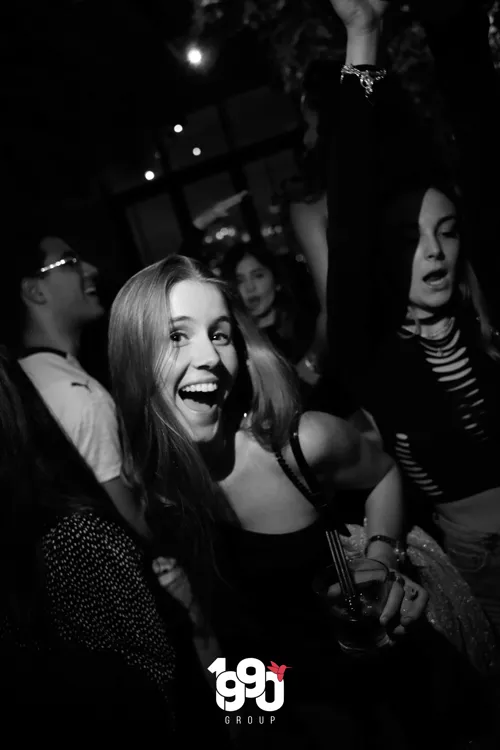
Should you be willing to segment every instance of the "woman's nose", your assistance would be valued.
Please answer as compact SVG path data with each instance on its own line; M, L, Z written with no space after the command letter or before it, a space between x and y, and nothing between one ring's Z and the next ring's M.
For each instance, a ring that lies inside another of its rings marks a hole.
M202 368L213 368L220 360L219 352L212 341L208 336L204 336L197 342L195 354L193 358L193 363L195 367Z
M438 240L433 234L426 239L425 250L425 257L429 259L435 258L444 257L444 253Z

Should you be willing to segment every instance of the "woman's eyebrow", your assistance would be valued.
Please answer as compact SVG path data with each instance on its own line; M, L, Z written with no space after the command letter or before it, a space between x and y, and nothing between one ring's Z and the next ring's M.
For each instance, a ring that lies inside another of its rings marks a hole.
M171 319L171 323L174 324L182 322L194 322L194 319L192 317L183 315L185 316L177 316ZM209 324L212 326L222 323L220 322L226 322L230 324L231 320L230 316L226 315L220 315Z
M224 322L230 324L232 323L230 316L226 315L222 315L218 317L210 324L213 325L217 325Z
M437 227L441 226L444 223L451 220L456 220L458 216L454 213L453 213L440 218L436 224Z

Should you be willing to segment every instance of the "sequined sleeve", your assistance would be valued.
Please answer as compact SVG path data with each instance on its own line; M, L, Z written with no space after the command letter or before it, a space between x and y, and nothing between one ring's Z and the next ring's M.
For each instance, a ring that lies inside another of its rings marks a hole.
M109 653L122 659L125 664L141 672L162 694L168 702L175 670L175 653L167 628L156 607L153 593L149 588L143 573L143 553L121 528L90 513L78 513L64 519L44 537L42 546L46 569L46 582L52 618L57 634L63 641L84 649Z

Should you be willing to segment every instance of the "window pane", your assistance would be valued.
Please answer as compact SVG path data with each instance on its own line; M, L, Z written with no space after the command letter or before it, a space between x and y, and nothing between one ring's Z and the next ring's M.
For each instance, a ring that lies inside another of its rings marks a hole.
M230 99L227 103L228 112L232 122L236 144L238 146L245 146L294 129L298 126L296 113L291 101L287 95L266 87L262 87Z
M230 245L246 237L248 231L240 207L236 206L230 210L227 216L216 221L207 229L201 259L210 264L215 263ZM228 174L224 172L186 186L185 192L191 215L193 219L216 203L232 195L236 192Z
M159 152L152 146L148 144L145 149L142 159L137 159L136 164L117 164L108 166L102 175L102 177L109 189L114 193L122 193L140 186L163 175L163 171Z
M130 223L135 240L145 266L165 257L170 254L178 251L182 240L180 229L169 198L166 194L163 194L136 204L127 209L127 216Z

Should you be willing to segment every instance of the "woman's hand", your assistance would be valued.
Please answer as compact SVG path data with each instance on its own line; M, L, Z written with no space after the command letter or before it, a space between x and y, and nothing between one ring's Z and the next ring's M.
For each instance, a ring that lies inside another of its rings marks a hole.
M186 609L189 617L195 628L204 626L204 619L199 606L193 596L190 584L185 572L177 563L174 558L168 558L158 557L153 562L152 568L157 577L159 584L163 588Z
M306 357L304 357L296 364L295 369L297 374L301 381L302 381L309 385L314 386L317 384L321 376L321 375L317 370L313 369L313 363Z
M348 31L361 34L368 34L380 28L381 22L386 9L389 4L388 0L330 0L332 6Z
M152 567L161 586L186 609L193 626L193 643L205 676L212 690L216 693L216 676L209 671L209 667L222 653L217 639L207 624L199 607L194 600L188 579L183 569L179 566L174 558L167 558L159 557L154 560Z
M153 562L153 571L156 575L159 583L166 591L189 611L193 603L193 598L189 582L185 573L174 558L168 558L158 557Z
M404 633L405 629L419 619L425 612L429 596L425 589L397 571L391 568L390 575L393 582L388 598L380 619L381 623L396 635Z

